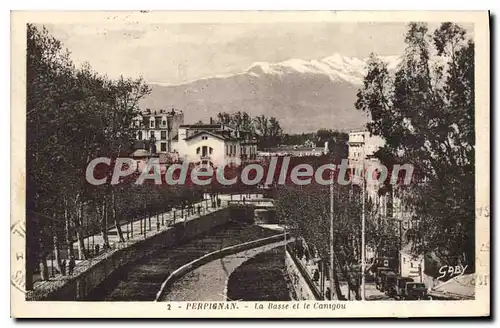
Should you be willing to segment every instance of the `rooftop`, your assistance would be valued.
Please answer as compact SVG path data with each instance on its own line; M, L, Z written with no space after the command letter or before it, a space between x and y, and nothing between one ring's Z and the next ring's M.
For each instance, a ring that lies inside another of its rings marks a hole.
M134 151L131 156L134 157L146 157L150 156L150 154L147 150L143 149L138 149Z

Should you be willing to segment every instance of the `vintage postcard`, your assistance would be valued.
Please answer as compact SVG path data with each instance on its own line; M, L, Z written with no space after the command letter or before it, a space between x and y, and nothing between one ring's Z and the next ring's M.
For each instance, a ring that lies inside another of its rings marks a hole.
M43 12L12 12L12 133L11 296L13 317L286 318L490 316L490 191L489 12L336 12L332 11L218 12Z

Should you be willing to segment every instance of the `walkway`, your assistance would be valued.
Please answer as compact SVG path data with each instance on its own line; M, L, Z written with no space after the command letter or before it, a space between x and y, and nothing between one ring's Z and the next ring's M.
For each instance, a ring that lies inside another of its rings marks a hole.
M187 209L182 210L176 209L146 218L137 218L132 222L126 222L121 224L121 229L126 241L128 232L129 239L139 236L139 238L146 238L159 229L164 231L164 226L169 226L176 222L198 218L197 207L201 205L201 215L213 212L221 208L226 208L231 200L240 200L243 196L247 199L257 199L262 198L262 195L251 194L249 195L244 194L232 195L219 195L221 202L220 208L212 208L209 195L205 194L203 200L193 204L195 214L189 215ZM102 248L104 241L101 233L84 238L84 243L87 249L93 250L97 244ZM108 229L108 237L110 246L112 247L120 242L117 229L115 227ZM76 251L78 248L78 243L76 240L73 245ZM142 229L143 233L141 237L141 225L145 225ZM184 218L180 215L184 213Z
M226 290L229 277L235 269L244 263L244 262L260 253L264 252L276 247L282 246L286 243L283 241L262 246L231 255L225 257L208 263L188 273L178 280L174 282L170 288L170 292L164 295L161 301L226 301Z

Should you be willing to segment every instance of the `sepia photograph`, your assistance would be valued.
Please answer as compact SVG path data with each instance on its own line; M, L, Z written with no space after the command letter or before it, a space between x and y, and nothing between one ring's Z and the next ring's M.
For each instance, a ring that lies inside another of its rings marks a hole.
M382 13L284 12L166 13L142 12L80 12L12 13L13 56L13 119L24 129L12 142L12 159L22 165L12 169L11 284L14 316L165 317L381 317L465 315L490 315L489 233L489 18L487 12L433 12Z

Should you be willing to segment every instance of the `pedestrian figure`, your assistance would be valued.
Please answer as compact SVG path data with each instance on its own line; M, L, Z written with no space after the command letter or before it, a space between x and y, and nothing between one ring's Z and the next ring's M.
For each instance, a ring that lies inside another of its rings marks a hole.
M197 209L198 215L202 214L201 213L201 206L199 205L198 204Z
M96 255L98 255L100 250L100 246L101 245L97 244L95 246L95 251Z
M245 204L245 199L246 201L245 197L242 198L243 204Z
M71 256L69 261L68 270L69 275L72 275L74 270L75 265L75 261L74 256Z
M157 224L157 229L159 232L160 228L160 223L157 219L156 226Z
M220 207L221 207L221 199L219 198L217 198L217 206Z
M328 286L325 291L325 297L327 300L331 300L331 290Z
M319 271L316 269L315 268L313 275L313 282L318 282L319 280Z
M61 273L62 275L66 275L66 260L63 260L61 264Z

